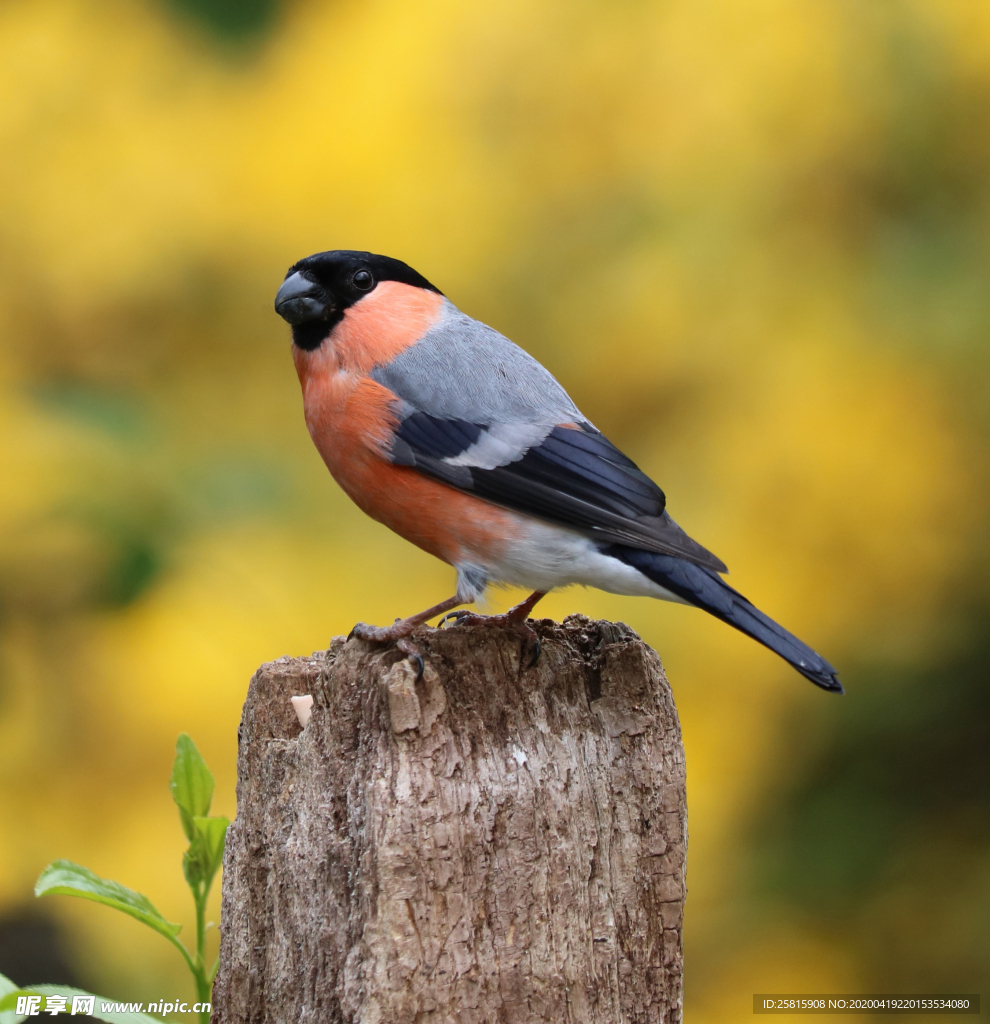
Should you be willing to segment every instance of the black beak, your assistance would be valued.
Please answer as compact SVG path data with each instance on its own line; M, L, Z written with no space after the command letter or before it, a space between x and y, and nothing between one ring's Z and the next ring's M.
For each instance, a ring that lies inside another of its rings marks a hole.
M286 278L275 297L275 311L292 326L310 322L328 319L330 310L323 291L318 285L305 277L299 272L295 272Z

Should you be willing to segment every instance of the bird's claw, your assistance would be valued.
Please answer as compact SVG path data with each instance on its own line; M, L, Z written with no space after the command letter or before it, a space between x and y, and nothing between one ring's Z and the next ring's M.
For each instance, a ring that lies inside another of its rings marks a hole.
M444 623L451 619L459 623L466 618L476 614L466 609L459 609L445 614L437 623L438 628L442 627ZM479 615L474 617L480 618Z
M459 609L448 613L441 618L438 623L438 628L449 620L454 619L456 624L477 624L487 622L493 622L514 630L521 635L526 646L532 645L532 652L523 670L531 669L538 663L541 653L541 643L539 637L529 624L526 618L520 618L510 612L505 614L490 616L484 616L466 609Z
M395 642L396 646L412 663L416 669L416 682L422 679L425 667L422 655L416 646L407 637L395 635L394 627L377 627L362 623L357 623L349 633L348 640L355 638L375 643L384 643Z
M419 682L423 677L425 667L424 660L421 653L410 640L402 639L397 642L398 648L416 668L416 677L415 682Z

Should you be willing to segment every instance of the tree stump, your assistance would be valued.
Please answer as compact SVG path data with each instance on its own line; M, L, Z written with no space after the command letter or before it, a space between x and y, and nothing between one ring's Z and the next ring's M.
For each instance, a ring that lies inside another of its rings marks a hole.
M328 652L263 665L252 679L239 732L237 811L224 858L220 968L214 991L214 1021L343 1024L535 1024L539 1022L594 1024L664 1024L681 1020L682 972L681 936L686 840L684 757L675 706L658 656L626 626L572 615L562 623L535 621L543 655L533 669L519 636L493 623L421 631L415 638L427 665L422 680L395 648L335 638ZM289 695L312 693L312 718L301 730Z

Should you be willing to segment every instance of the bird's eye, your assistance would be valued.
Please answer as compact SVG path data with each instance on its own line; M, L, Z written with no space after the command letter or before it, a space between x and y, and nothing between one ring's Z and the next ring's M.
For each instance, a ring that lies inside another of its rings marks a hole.
M370 271L366 270L359 270L353 275L352 282L355 287L363 291L369 290L374 285L374 278Z

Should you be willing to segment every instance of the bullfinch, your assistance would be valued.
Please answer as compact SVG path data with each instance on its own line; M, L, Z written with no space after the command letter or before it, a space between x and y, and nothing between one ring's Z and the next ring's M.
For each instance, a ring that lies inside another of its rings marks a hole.
M457 569L457 590L449 599L385 628L358 624L352 634L369 641L393 642L423 665L409 635L425 621L477 600L491 582L529 589L533 594L499 619L536 641L526 619L538 600L554 588L580 583L610 592L685 603L703 609L771 649L819 687L842 693L836 671L826 660L755 607L721 578L725 564L684 532L667 514L664 492L583 415L554 377L536 360L497 331L460 311L431 283L400 260L361 251L335 250L312 255L291 266L276 296L275 311L292 326L292 355L301 385L306 423L315 445L337 483L366 514ZM462 621L478 617L461 611L453 614Z

